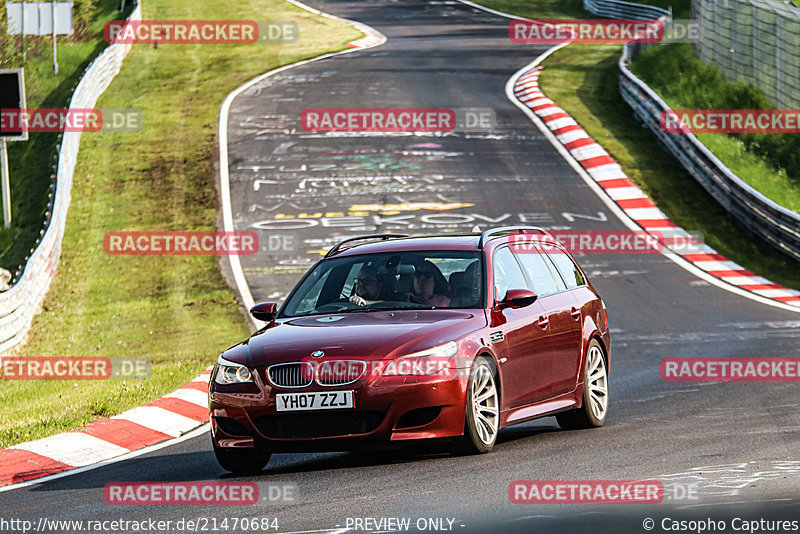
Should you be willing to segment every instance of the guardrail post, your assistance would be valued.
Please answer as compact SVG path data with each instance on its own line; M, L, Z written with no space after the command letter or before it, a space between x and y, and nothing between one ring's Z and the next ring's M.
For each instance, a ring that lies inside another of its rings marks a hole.
M26 263L20 265L14 277L13 285L5 290L0 287L0 354L5 353L20 343L30 329L34 314L41 304L54 277L60 254L75 164L77 157L81 132L70 132L59 136L58 175L48 208L50 212L44 233ZM73 93L69 103L69 108L92 108L96 100L119 71L122 62L131 45L113 44L106 48L87 68ZM141 20L141 3L130 14L129 20ZM0 152L2 159L0 167L8 164L3 142ZM10 219L10 213L6 218L6 225Z
M753 66L754 80L756 85L759 85L759 67L760 63L759 56L759 48L756 41L760 41L760 34L758 20L759 11L757 6L753 4Z
M783 30L782 17L778 14L776 22L776 35L777 39L776 46L776 61L777 83L777 104L778 108L781 108L783 103L783 91L782 87L783 81L782 71L783 59L783 48L784 44L783 37Z
M2 184L2 199L3 205L4 227L9 229L11 222L10 184L8 164L7 147L6 138L0 138L0 172Z
M640 48L638 41L623 45L623 52L618 63L620 74L619 91L624 101L633 109L635 117L640 120L652 131L656 138L682 165L708 193L740 223L773 247L800 262L800 215L779 205L754 189L733 173L691 133L666 133L659 128L659 116L662 111L670 111L669 106L651 89L631 72L629 64ZM719 69L724 70L719 58L731 59L728 47L720 38L720 33L713 30L720 27L720 7L726 8L733 14L735 35L741 34L737 27L738 15L747 11L747 2L738 3L744 11L731 7L728 0L723 0L723 4L706 0L694 0L692 11L701 21L701 28L708 37L696 47L702 60L712 64L716 58ZM788 77L781 72L781 64L788 50L783 49L783 35L786 30L778 17L777 36L779 41L776 52L779 83ZM630 3L608 1L603 4L607 12L612 11L621 18L633 18ZM590 11L595 12L598 6L591 0L583 0ZM759 31L763 25L758 23L758 15L763 13L756 8L754 28ZM781 88L781 103L785 100L787 89ZM765 59L762 53L756 66ZM754 31L754 48L758 31ZM730 46L739 46L735 39ZM750 72L749 66L743 66L746 72Z

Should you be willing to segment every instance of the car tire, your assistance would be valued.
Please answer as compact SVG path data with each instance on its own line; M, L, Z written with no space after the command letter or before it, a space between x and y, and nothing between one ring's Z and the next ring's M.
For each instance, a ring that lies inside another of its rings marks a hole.
M581 408L555 415L561 429L580 429L600 427L604 424L608 412L609 390L608 369L606 357L601 346L597 340L593 339L588 346L583 371L583 404Z
M472 367L466 393L466 409L464 437L456 444L455 452L465 454L487 453L491 451L495 444L499 428L499 394L494 367L486 358L481 357L476 359Z
M241 474L255 473L261 471L267 464L271 457L271 453L262 448L257 447L253 448L225 448L217 446L212 436L213 449L217 460L223 469L232 473Z

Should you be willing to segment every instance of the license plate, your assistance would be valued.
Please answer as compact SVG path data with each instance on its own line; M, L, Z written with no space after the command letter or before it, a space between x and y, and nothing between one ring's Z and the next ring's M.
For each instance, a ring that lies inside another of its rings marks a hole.
M290 393L276 394L277 411L295 411L312 410L354 408L353 391L334 391L330 392Z

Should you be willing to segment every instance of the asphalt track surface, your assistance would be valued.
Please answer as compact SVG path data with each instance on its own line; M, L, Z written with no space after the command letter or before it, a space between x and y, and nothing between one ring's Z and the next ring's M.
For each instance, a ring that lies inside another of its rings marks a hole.
M551 417L502 430L493 454L454 458L435 449L374 453L278 454L260 475L239 479L225 474L214 459L207 433L133 459L0 494L0 516L24 519L172 519L206 517L278 517L281 532L341 530L348 518L379 517L451 518L456 532L644 532L643 519L654 518L659 533L663 517L724 519L730 533L732 517L800 519L800 415L796 382L663 382L659 376L659 359L672 356L795 357L800 346L800 315L748 300L706 283L659 254L581 256L579 260L608 305L612 330L610 415L603 429L563 432ZM546 48L509 43L507 20L452 1L347 1L312 1L313 8L366 23L389 37L385 45L293 68L263 80L234 99L228 124L232 201L236 230L258 230L263 245L272 235L275 249L242 260L255 301L281 299L316 257L341 237L374 231L437 232L522 223L577 230L626 230L505 93L506 80ZM309 108L477 108L493 110L498 123L489 130L413 136L310 134L300 129L300 112ZM110 506L103 501L103 486L109 481L179 481L242 480L256 481L265 495L269 485L288 483L297 486L296 500L245 507L195 506ZM530 505L509 503L508 486L515 480L660 480L669 488L691 488L692 498L668 499L658 505ZM419 209L419 203L441 202L439 209ZM380 212L391 204L399 213Z

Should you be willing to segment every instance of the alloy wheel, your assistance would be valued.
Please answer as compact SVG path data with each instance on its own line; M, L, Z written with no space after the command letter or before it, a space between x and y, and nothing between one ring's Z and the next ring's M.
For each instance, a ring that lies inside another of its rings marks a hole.
M497 390L492 372L487 365L480 365L477 370L471 385L473 415L480 440L486 445L491 445L495 440L498 430L498 419L499 415Z
M593 415L599 420L603 420L606 414L608 403L608 380L605 362L602 351L598 345L592 345L589 352L588 372L586 377L588 390L589 401Z

